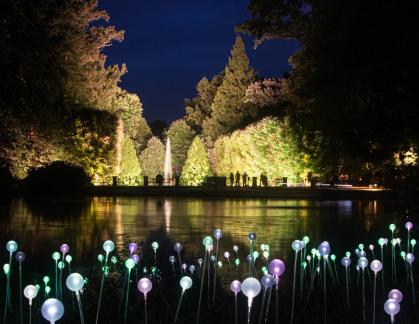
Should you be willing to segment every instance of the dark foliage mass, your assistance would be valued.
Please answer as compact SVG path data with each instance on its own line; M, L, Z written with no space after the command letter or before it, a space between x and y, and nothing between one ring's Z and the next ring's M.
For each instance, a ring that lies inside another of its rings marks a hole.
M104 177L112 169L116 135L117 119L121 118L125 125L125 132L132 138L141 139L142 135L138 127L141 122L142 107L137 96L128 93L118 87L119 79L126 71L125 66L106 66L106 56L102 53L102 49L123 38L124 33L106 24L109 19L107 13L98 9L96 0L83 1L77 0L58 1L54 0L19 1L6 0L1 2L0 15L0 68L2 72L0 76L0 162L2 166L9 168L15 177L22 178L31 170L58 160L79 164L98 183L107 181Z
M48 166L37 169L31 172L24 181L23 186L26 193L32 195L30 196L41 194L56 195L65 194L78 195L83 194L86 187L91 181L83 169L84 168L68 165L62 162L55 162Z
M396 168L399 172L407 164L395 165L394 158L395 153L403 155L410 150L416 152L419 138L417 125L418 87L416 80L419 69L417 62L418 52L415 45L419 38L417 23L417 3L411 2L402 4L394 2L381 3L361 1L270 1L252 0L249 6L252 18L237 28L254 36L257 44L270 39L297 39L301 44L301 49L291 57L292 71L286 82L286 97L289 102L289 114L292 118L295 130L300 134L303 149L310 153L322 174L331 176L348 172L355 178L367 175L384 178L387 170Z

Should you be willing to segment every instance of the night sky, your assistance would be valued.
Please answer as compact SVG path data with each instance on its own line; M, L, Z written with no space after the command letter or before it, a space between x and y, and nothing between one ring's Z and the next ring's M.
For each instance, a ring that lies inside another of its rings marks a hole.
M204 76L209 78L225 68L235 37L234 27L249 17L246 8L249 1L243 0L127 0L122 1L112 0L100 0L100 7L106 10L111 18L110 23L118 28L126 30L124 43L116 43L104 51L108 56L108 64L127 63L128 74L123 77L122 88L139 95L143 104L144 114L148 122L159 119L169 122L184 116L184 98L191 98L195 96L195 85ZM288 58L298 47L297 41L270 41L253 50L253 42L248 36L244 36L247 52L252 66L262 77L272 77L281 76L290 69Z

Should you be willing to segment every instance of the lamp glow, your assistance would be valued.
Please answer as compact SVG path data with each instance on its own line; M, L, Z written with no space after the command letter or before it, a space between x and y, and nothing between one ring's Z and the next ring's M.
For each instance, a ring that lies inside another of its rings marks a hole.
M44 318L51 323L55 323L57 320L61 319L64 313L64 307L62 303L62 302L57 299L53 298L49 298L51 299L48 299L43 303L41 311Z

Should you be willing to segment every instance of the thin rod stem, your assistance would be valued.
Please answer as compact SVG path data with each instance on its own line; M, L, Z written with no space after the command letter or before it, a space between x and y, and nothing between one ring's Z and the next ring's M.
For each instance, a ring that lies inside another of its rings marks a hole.
M98 324L100 310L102 294L104 284L104 280L106 268L107 267L108 257L109 253L107 252L106 251L105 264L103 269L101 269L102 273L100 288L99 295L97 311L96 315L96 319L95 323Z
M176 323L177 321L177 319L180 308L182 300L185 290L183 288L181 295L178 305L174 319L174 322L172 323Z
M216 241L216 255L214 268L214 272L213 289L213 297L212 302L213 306L215 306L215 302L216 288L216 278L217 274L218 258L219 249L218 238Z
M298 256L298 252L297 250L295 254L294 267L293 284L292 301L291 319L290 322L292 324L293 322L294 315L295 297L295 291L296 279L297 261Z
M85 323L84 318L82 305L80 295L78 291L76 292L76 296L78 303L79 312L80 320L81 324L84 324Z
M258 323L261 324L262 320L262 318L264 311L264 303L266 294L266 290L268 289L264 289L263 296L262 295L262 300L260 308L259 319Z
M237 309L237 293L235 293L234 297L235 295L235 324L237 324L238 320Z
M266 323L268 318L269 310L270 302L272 294L272 287L273 287L272 285L269 289L268 296L267 307L266 309L265 318L264 322Z
M374 286L373 295L374 293L373 298L373 317L372 324L375 324L375 316L376 300L376 281L377 273L374 273Z
M20 261L19 264L19 290L20 308L20 320L21 324L23 324L23 315L22 298L22 293L23 295L22 286L22 266Z
M326 265L327 261L325 257L323 257L323 275L324 293L324 323L326 324L327 320L327 304L326 287L327 287L326 282Z
M199 296L198 309L197 314L196 323L199 324L199 318L201 303L202 297L202 293L204 280L205 274L205 270L207 259L207 250L205 247L205 251L204 262L201 280L200 292Z
M124 323L126 323L127 319L127 311L129 299L129 292L130 284L129 286L130 278L130 269L128 269L127 278L127 280L126 285L127 283L126 292L125 300L124 317Z

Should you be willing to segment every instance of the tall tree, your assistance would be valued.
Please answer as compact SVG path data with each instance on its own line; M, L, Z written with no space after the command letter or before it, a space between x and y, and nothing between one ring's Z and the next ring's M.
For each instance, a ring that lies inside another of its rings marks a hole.
M153 179L158 175L163 175L164 170L165 152L165 147L159 138L154 135L148 142L146 148L141 152L139 160L140 160L142 171L143 169L143 174Z
M206 118L203 123L203 134L213 139L230 132L246 124L247 119L250 115L249 108L244 102L247 87L254 81L255 77L254 72L249 63L249 60L246 54L243 40L238 36L232 49L228 64L225 69L225 75L222 83L218 88L211 107L211 116Z
M186 160L188 150L194 138L195 133L187 123L183 119L179 119L171 123L167 132L166 137L170 139L171 146L172 164L174 170L176 174L181 174L183 166Z
M140 177L142 173L139 161L137 155L134 143L129 136L125 136L122 142L121 156L122 155L120 168L119 179L120 182L125 185L136 185L140 184Z
M355 176L361 172L373 172L391 160L395 152L406 151L419 142L418 118L417 109L419 102L417 94L419 87L416 81L419 70L417 59L419 55L416 44L419 40L419 31L416 25L417 3L377 3L359 0L351 1L328 1L295 0L291 1L253 0L248 6L253 18L238 28L255 36L257 42L275 38L284 39L295 38L301 43L301 48L291 59L293 70L286 82L286 97L291 103L290 115L293 120L292 124L300 134L301 141L324 175L331 175L350 172Z
M211 170L209 161L208 156L203 143L199 136L196 136L191 145L188 151L187 159L183 168L181 179L182 183L186 185L193 186L202 185L204 182L207 176L211 176Z
M10 168L15 176L24 177L30 169L39 167L57 160L61 160L83 166L89 175L96 178L113 164L112 150L114 149L118 115L122 115L130 130L130 119L123 116L127 115L141 117L141 105L137 96L129 94L117 87L121 77L126 71L125 66L106 66L106 56L101 51L116 41L122 41L124 33L107 24L109 17L106 12L99 9L97 0L45 0L23 1L3 0L0 5L0 105L0 164ZM90 149L94 142L98 145L97 149Z
M199 134L202 130L202 126L204 119L210 116L211 111L211 107L218 88L222 83L224 76L224 71L215 75L210 81L205 77L201 79L198 83L196 87L197 92L197 96L192 99L185 99L185 121Z

